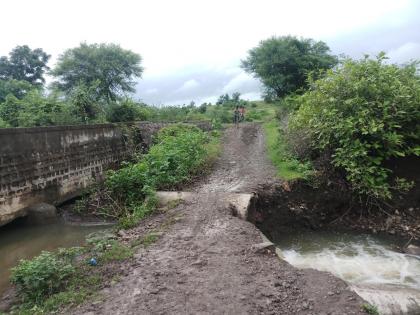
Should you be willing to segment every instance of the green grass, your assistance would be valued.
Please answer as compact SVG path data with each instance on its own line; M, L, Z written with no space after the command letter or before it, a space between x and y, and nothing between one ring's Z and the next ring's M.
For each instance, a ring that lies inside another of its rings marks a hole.
M96 294L103 280L99 275L88 275L90 267L80 267L71 279L65 290L51 295L47 297L41 302L35 303L28 301L24 301L20 304L12 308L11 314L27 315L48 314L62 312L71 307L82 303Z
M99 258L99 262L101 263L105 263L118 260L125 260L130 258L134 256L134 251L129 247L115 240L111 240L109 243L109 248L105 251L102 254Z
M366 303L362 305L362 308L367 314L372 315L378 315L380 314L377 307L376 306L371 304Z
M273 119L269 121L264 123L263 125L265 132L267 149L269 157L272 162L277 170L277 176L285 180L304 179L309 177L311 172L309 163L303 163L291 156L287 149L286 145L279 131L279 128L277 120Z

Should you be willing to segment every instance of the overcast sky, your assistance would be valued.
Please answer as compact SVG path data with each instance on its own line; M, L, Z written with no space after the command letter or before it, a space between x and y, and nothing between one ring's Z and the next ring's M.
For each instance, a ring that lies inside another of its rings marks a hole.
M253 1L215 0L152 0L148 1L122 0L1 0L0 35L0 55L7 55L14 46L27 44L32 48L40 48L52 55L50 66L54 66L57 56L66 49L77 46L84 41L88 43L113 42L140 54L143 58L144 74L137 87L136 97L150 104L176 104L189 103L192 99L198 103L213 101L222 93L242 92L244 98L258 99L260 95L260 83L239 69L240 60L246 57L247 51L262 40L274 35L294 35L325 41L337 55L342 53L358 58L365 53L375 54L382 50L387 52L393 62L401 63L414 59L420 59L420 0L306 0L258 0Z

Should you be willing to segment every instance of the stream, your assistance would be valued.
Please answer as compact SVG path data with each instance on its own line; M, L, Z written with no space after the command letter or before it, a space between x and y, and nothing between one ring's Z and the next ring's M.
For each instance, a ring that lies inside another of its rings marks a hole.
M273 241L281 249L284 260L299 268L311 268L323 271L328 271L349 283L353 290L369 302L377 306L381 314L420 314L420 257L405 254L395 251L405 243L401 240L385 236L374 236L365 234L325 231L298 231L300 233L279 235Z
M26 259L34 257L44 250L50 251L62 247L69 247L83 245L86 235L92 232L105 229L105 226L79 226L67 225L61 222L57 222L46 225L32 225L26 224L24 220L16 220L16 221L0 228L0 297L9 286L10 268L14 267L20 259Z

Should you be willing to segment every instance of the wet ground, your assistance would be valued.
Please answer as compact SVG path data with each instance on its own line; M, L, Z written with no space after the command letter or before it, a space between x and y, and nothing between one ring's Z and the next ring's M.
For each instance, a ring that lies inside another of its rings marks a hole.
M223 140L223 152L210 176L192 188L197 197L170 210L147 219L138 227L123 234L123 238L132 239L158 229L165 231L157 242L146 249L139 250L135 255L134 262L127 263L125 275L120 282L103 290L99 299L72 310L73 314L294 314L364 314L361 309L362 299L348 288L346 283L328 273L311 270L299 270L279 258L269 250L259 250L254 246L262 242L259 230L252 224L233 216L231 210L226 208L225 197L233 192L250 193L257 191L262 184L273 183L275 171L266 157L264 138L261 126L254 124L244 124L237 128L225 129Z

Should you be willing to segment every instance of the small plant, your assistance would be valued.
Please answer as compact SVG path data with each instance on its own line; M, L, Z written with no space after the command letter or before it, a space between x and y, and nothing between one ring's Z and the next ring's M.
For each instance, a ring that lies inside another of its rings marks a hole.
M134 253L132 249L129 247L124 245L116 240L109 240L111 241L107 244L106 249L101 255L99 258L102 263L119 260L124 260L132 257Z
M362 305L362 308L367 314L372 315L378 315L380 314L377 307L376 306L371 304L366 303Z
M37 302L59 291L67 282L71 275L75 273L75 268L70 263L68 259L63 254L62 257L50 252L44 251L38 256L31 260L21 260L17 266L12 269L11 281L16 285L18 290L26 300L33 302Z

